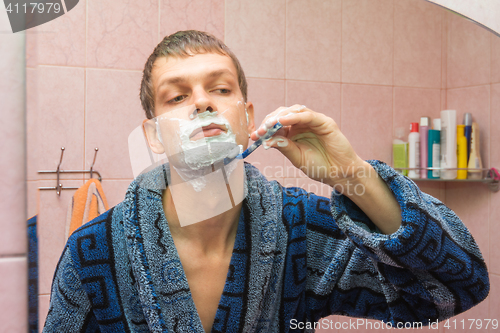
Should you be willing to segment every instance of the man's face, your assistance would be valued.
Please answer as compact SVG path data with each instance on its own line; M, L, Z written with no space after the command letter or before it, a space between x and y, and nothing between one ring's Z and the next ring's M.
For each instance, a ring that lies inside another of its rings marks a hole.
M243 146L245 150L248 145L248 134L255 130L253 115L253 105L249 102L243 105L243 97L238 84L238 78L236 69L230 57L214 53L205 53L183 58L177 57L159 58L155 61L152 72L152 79L155 96L155 113L156 117L187 106L194 105L198 114L207 111L211 112L218 111L218 115L222 115L229 123L236 138L236 143ZM226 126L204 126L201 133L192 136L191 140L196 140L200 137L216 136L228 131ZM248 122L245 111L248 113Z

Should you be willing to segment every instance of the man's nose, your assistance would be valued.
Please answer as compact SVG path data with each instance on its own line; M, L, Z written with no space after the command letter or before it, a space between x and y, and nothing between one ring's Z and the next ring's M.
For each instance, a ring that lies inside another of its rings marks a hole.
M196 112L198 113L202 113L206 111L212 112L216 110L215 103L207 92L203 90L203 91L199 90L201 91L196 91L194 95L194 103L196 108Z

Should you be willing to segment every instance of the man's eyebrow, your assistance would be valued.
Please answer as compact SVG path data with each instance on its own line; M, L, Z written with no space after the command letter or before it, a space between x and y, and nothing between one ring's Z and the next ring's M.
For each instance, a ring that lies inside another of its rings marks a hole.
M173 77L163 80L158 86L157 91L159 91L162 86L167 85L172 85L181 84L187 81L186 77L182 76L175 76L177 77ZM225 75L229 75L233 76L233 73L228 69L218 69L220 70L216 70L209 72L206 76L206 77L211 79L220 77Z

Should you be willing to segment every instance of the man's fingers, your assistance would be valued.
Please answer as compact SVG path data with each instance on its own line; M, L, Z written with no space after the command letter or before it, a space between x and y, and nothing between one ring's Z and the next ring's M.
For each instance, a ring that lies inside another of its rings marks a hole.
M264 121L262 123L259 127L255 132L259 138L260 137L263 136L267 131L270 128L274 126L280 117L285 116L290 113L296 113L301 112L307 108L305 106L296 104L290 107L281 107L276 110L265 117Z
M284 156L288 158L293 165L300 165L301 157L301 152L299 148L296 143L289 139L283 136L275 135L269 140L263 143L264 149L274 148L280 151Z

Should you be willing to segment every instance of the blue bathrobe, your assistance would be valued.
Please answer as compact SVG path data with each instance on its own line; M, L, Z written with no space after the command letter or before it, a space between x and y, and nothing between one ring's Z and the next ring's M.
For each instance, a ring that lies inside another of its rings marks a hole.
M470 308L485 299L489 290L488 274L481 254L473 238L457 216L440 201L420 191L414 183L382 162L369 161L394 194L402 209L402 224L398 231L390 235L381 234L376 227L352 201L334 191L330 199L314 195L298 188L284 188L276 182L269 182L251 165L245 165L248 194L244 200L226 281L211 332L313 332L306 327L326 316L336 314L382 320L394 326L406 322L421 322L425 324L453 316ZM136 180L130 186L123 202L76 231L69 239L57 267L53 282L50 308L43 332L204 332L162 208L162 190L144 189Z

